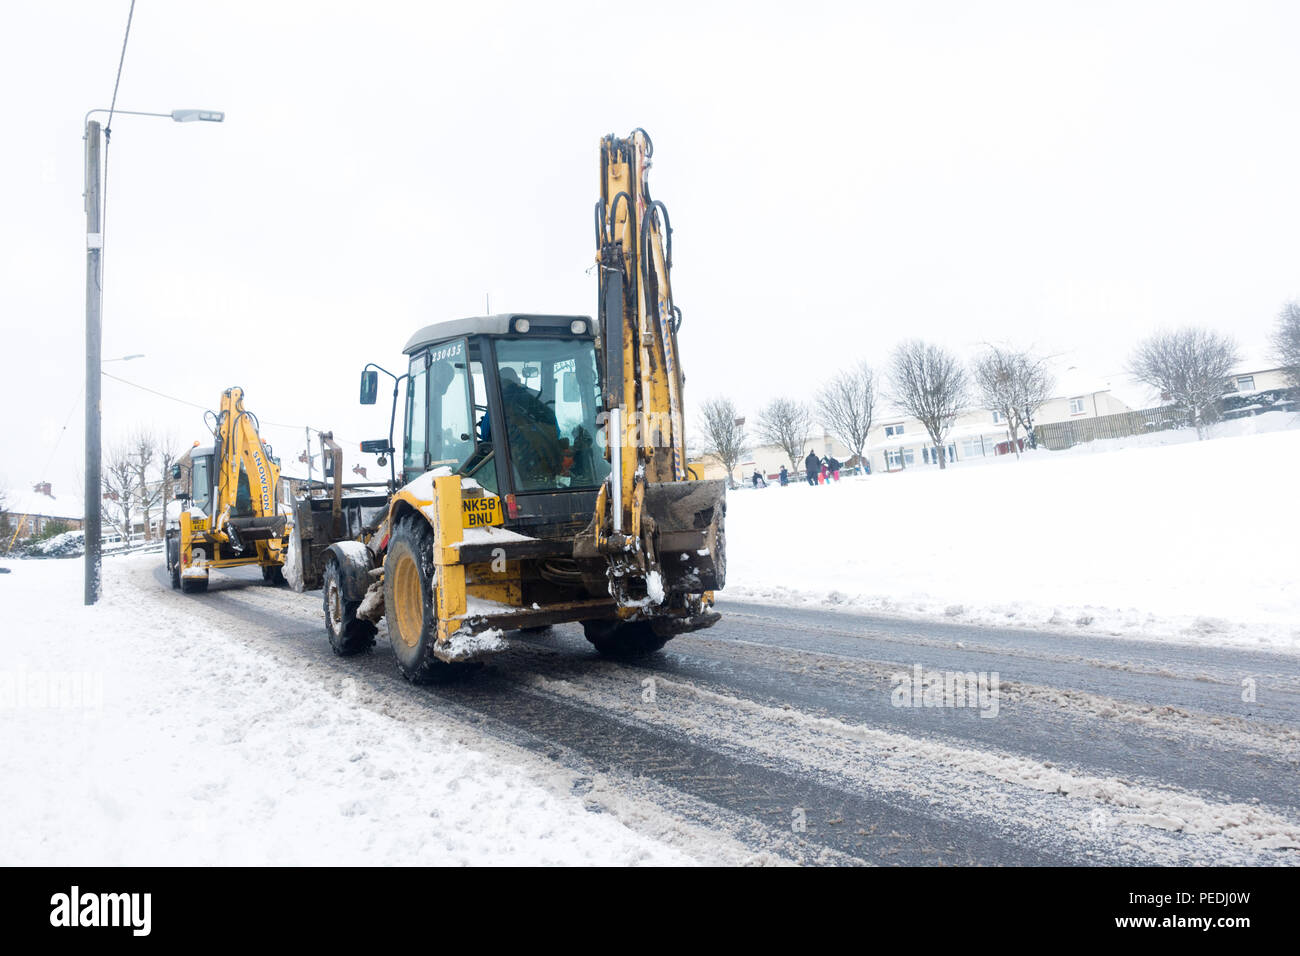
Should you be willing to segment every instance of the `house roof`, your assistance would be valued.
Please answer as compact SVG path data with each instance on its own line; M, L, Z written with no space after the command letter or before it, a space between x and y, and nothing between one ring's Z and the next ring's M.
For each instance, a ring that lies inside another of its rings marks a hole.
M79 521L83 519L84 511L84 504L79 495L64 494L56 496L49 496L34 491L10 488L4 490L4 511L13 514L22 514L53 518L59 518Z
M1281 367L1274 357L1262 350L1244 350L1241 358L1233 367L1231 375L1236 376L1263 372L1280 370Z
M1135 409L1143 407L1141 395L1141 386L1135 386L1127 374L1122 371L1101 375L1076 365L1053 367L1051 371L1055 379L1053 399L1062 399L1107 392L1111 393L1114 397Z

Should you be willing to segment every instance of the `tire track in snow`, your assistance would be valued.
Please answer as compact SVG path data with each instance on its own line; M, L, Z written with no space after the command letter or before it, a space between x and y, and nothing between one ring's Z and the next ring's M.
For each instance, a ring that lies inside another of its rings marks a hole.
M707 827L718 826L736 838L749 831L748 847L802 861L947 862L1294 862L1290 851L1271 848L1296 841L1297 824L1279 811L1065 769L1044 761L863 726L737 695L734 688L664 677L653 663L638 668L616 665L545 646L534 637L506 654L507 659L467 685L424 691L372 672L390 666L386 647L363 661L380 698L403 696L408 719L425 719L431 702L495 720L497 735L530 737L527 749L561 746L565 762L594 769L607 795L654 780L659 791L651 797ZM291 625L273 635L298 642L309 631L317 649L295 652L331 656L320 633L318 597L254 587L214 587L208 596L242 607L238 615L265 625L271 616ZM725 655L801 660L831 671L828 679L876 680L895 666L809 651L703 638L704 632L675 640L666 658ZM813 833L793 839L775 818L797 809L802 798ZM654 675L661 690L660 705L650 711L640 704L641 680ZM1011 693L1059 695L1057 689L1012 686ZM1083 702L1097 717L1109 701L1094 695ZM357 661L337 661L339 672L349 673Z

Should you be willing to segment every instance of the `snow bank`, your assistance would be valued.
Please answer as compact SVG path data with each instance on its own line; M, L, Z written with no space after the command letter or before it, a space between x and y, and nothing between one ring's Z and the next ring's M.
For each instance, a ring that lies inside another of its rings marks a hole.
M1300 419L1290 414L1275 413L1216 425L1216 439L1196 442L1194 432L1176 432L1081 445L1069 451L980 460L942 472L931 465L813 488L801 483L729 496L727 596L783 603L829 605L848 609L943 616L965 622L1073 629L1205 644L1244 646L1300 653L1299 512L1295 506L1295 484L1300 465Z
M0 799L6 817L0 831L0 862L11 865L334 864L672 864L692 861L663 844L635 833L609 815L588 813L580 799L544 789L520 769L461 743L466 729L441 724L435 714L390 712L393 701L347 677L324 652L321 665L292 666L207 622L222 618L193 611L192 601L140 572L160 560L154 555L105 563L104 601L94 609L81 607L81 568L77 562L5 562L11 573L0 576L0 612L12 625L4 630L0 696ZM256 624L239 623L240 629L256 634Z

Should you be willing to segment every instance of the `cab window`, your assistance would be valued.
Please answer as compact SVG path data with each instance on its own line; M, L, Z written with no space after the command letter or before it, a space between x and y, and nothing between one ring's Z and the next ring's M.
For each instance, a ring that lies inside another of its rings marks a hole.
M519 491L598 487L610 469L604 458L604 430L596 421L601 407L594 346L591 341L535 338L499 341L495 347L514 483Z
M430 348L428 373L429 467L448 467L455 471L468 459L474 447L472 409L468 353L465 340L460 340Z
M404 441L404 468L409 478L421 473L426 469L427 432L427 353L420 353L412 358L407 386L407 399L405 420L406 426Z
M206 513L210 513L211 485L211 456L204 455L193 459L191 473L191 489L192 505L202 510Z

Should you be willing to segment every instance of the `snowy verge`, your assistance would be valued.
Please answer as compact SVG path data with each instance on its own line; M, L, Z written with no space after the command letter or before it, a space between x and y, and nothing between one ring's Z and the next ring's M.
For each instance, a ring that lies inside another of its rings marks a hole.
M1294 476L1300 472L1300 429L1295 415L1275 413L1216 426L1217 438L1197 443L1189 432L1094 443L1069 450L976 461L942 471L925 466L813 488L803 484L733 494L728 507L728 586L720 597L799 606L826 606L848 611L940 617L954 621L1300 653L1299 511L1294 507Z
M80 561L8 562L11 573L0 577L0 611L7 621L0 684L0 795L6 822L0 830L0 862L12 865L291 864L667 864L693 862L686 854L629 829L610 815L588 813L580 799L547 790L519 768L456 741L464 731L441 724L435 714L418 724L386 714L383 698L324 662L294 668L225 634L161 583L156 594L130 584L128 571L160 560L153 555L105 563L105 599L95 608L82 608ZM241 629L257 628L232 617Z

